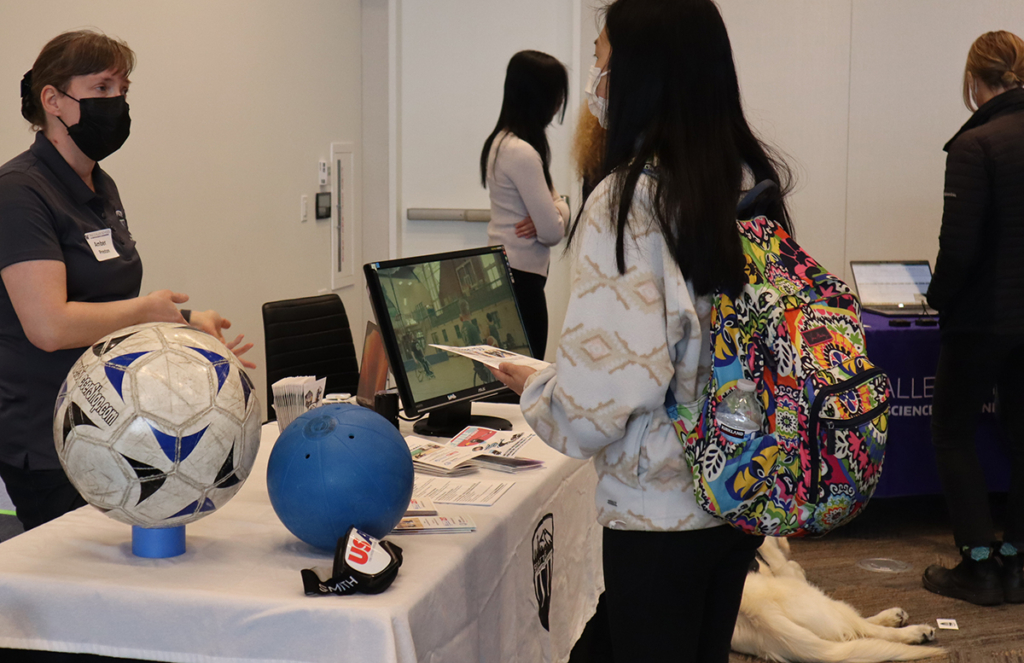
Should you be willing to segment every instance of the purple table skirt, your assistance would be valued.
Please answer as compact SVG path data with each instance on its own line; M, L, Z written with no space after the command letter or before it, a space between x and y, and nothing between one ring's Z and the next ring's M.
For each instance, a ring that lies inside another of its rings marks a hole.
M892 318L865 312L863 318L869 360L887 372L891 382L894 397L890 415L886 455L881 479L874 497L940 494L941 490L930 432L932 396L940 342L939 327L918 324L922 318L908 317L895 319L911 322L909 326L891 326ZM993 400L984 406L977 436L977 447L990 491L1007 491L1009 483L1009 472L1007 456L1002 448Z

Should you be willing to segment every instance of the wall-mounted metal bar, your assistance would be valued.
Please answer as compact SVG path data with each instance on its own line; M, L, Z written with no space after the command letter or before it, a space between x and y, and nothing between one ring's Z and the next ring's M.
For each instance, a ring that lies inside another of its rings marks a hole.
M474 222L490 222L490 209L455 209L433 208L407 208L407 220L455 221Z

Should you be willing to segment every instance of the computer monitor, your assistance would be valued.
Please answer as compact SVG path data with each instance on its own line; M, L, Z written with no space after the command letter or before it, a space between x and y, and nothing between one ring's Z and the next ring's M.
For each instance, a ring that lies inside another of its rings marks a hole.
M403 408L408 416L428 415L413 427L418 434L451 437L470 424L504 430L512 428L508 420L471 414L471 403L507 389L484 365L433 347L430 344L457 346L488 344L528 355L532 355L512 287L512 277L503 246L491 246L474 249L370 263L364 266L368 291Z

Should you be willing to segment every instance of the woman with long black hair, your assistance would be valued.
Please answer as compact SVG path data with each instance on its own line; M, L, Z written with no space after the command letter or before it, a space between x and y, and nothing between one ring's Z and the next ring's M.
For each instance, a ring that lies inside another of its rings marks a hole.
M788 188L788 171L755 136L744 118L728 34L717 6L710 0L616 0L607 10L604 36L597 41L597 61L587 88L590 106L607 129L603 180L597 185L569 235L574 255L574 279L555 363L539 372L503 363L496 376L522 395L521 407L528 422L547 443L567 455L593 459L599 477L596 498L599 522L604 526L603 551L608 631L614 660L726 663L748 567L762 538L744 534L703 512L693 496L692 476L664 407L669 390L680 404L699 399L711 370L710 323L711 296L717 289L736 290L745 282L744 260L736 223L736 205L746 187L766 178L777 183L766 203L767 214L791 231L784 198Z
M522 312L525 329L534 356L542 359L547 344L548 316L544 291L550 259L550 247L562 241L570 214L568 206L555 190L550 173L550 151L545 129L560 112L563 119L568 95L568 77L565 67L555 58L542 52L526 50L516 53L509 62L506 73L503 101L497 124L485 142L480 157L481 181L490 193L491 217L488 228L488 244L493 245L504 244L515 281L514 290Z

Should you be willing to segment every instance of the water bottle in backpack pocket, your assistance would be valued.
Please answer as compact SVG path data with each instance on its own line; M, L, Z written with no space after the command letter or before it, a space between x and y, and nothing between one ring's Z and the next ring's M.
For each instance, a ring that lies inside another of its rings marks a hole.
M716 425L723 434L739 444L751 441L760 434L763 419L760 406L756 400L755 385L751 380L739 380L736 385L719 404L715 416Z

